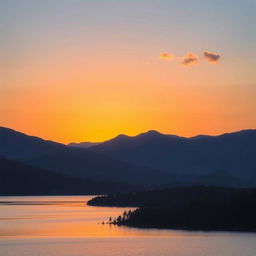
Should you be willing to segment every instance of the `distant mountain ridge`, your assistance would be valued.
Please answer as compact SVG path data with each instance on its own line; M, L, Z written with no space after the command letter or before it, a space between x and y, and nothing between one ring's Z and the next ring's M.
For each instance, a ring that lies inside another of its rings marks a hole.
M228 175L256 184L256 129L250 129L231 133L227 133L215 136L201 135L188 138L171 135L165 135L155 131L151 131L132 137L121 135L90 148L89 150L102 153L117 159L134 164L143 165L154 169L163 170L175 175L186 177L208 175L217 171L225 172Z
M142 186L161 186L197 184L195 185L205 184L226 186L251 187L256 187L256 130L246 130L214 136L202 135L187 138L174 135L165 135L155 131L149 131L133 137L121 134L110 140L85 148L78 146L68 146L63 144L50 141L46 141L40 138L24 134L4 127L0 127L0 155L10 159L17 159L25 163L35 167L57 172L67 175L84 179L100 180L124 183Z
M150 184L162 182L167 178L162 171L156 171L151 168L143 166L135 165L118 160L101 153L89 151L84 148L67 146L63 144L47 141L37 137L27 135L4 127L0 127L0 156L3 156L9 159L17 159L32 166L58 172L67 175L80 178L88 178L97 181L102 181L140 185Z
M51 141L42 139L38 137L27 135L23 133L4 127L0 127L0 155L4 156L11 159L18 159L29 158L39 156L45 153L45 152L50 153L63 148L65 144L58 143Z

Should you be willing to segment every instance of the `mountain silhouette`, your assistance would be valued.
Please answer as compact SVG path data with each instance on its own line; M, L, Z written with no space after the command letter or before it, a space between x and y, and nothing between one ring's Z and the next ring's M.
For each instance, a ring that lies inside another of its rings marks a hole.
M150 131L133 137L121 134L114 138L96 145L91 145L86 148L69 146L51 141L47 141L40 138L27 135L4 127L0 127L0 155L10 159L16 159L35 167L60 173L77 178L88 179L99 181L122 183L133 185L146 186L193 185L209 184L214 185L242 187L256 187L256 130L247 130L215 136L201 135L189 138L181 137L174 135L165 135L155 131Z
M98 145L92 146L89 150L95 152L99 152L120 160L128 162L133 164L146 166L154 169L166 171L171 174L176 175L185 180L194 177L208 176L213 173L216 177L216 172L223 176L224 171L227 176L231 176L251 184L256 184L256 130L242 130L242 131L215 136L201 135L189 138L181 137L173 135L165 135L155 131L150 131L133 137L125 136L119 136Z
M38 137L26 135L26 134L4 127L0 127L0 155L12 159L21 159L34 157L39 156L46 153L50 153L63 148L65 145L58 143L44 140Z
M169 176L163 171L159 171L148 167L127 163L123 161L109 157L100 153L91 152L82 148L66 148L53 153L34 158L25 160L28 164L39 167L60 172L77 177L88 178L96 180L101 180L118 182L122 182L139 185L154 184L162 184L167 182Z
M66 175L60 173L54 172L40 168L33 167L20 162L16 160L9 160L3 157L0 157L0 195L46 195L76 194L97 194L115 192L128 191L135 188L133 188L125 184L119 184L112 182L94 181L86 179L77 178Z
M154 170L148 167L136 165L124 162L120 160L112 158L101 153L89 151L88 149L82 148L70 147L63 144L47 141L37 137L29 136L24 134L7 128L1 127L0 130L0 155L10 159L17 159L32 166L62 173L73 177L88 178L97 181L102 181L126 183L140 185L155 184L166 183L168 179L169 175L165 175L163 171Z

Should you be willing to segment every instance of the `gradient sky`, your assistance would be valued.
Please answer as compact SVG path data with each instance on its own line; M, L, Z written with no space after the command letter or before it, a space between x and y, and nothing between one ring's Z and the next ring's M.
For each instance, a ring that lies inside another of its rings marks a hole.
M0 125L8 127L30 134L65 143L73 141L102 141L121 133L133 135L153 129L166 133L190 136L201 134L215 134L256 127L256 0L250 0L125 0L0 0ZM182 65L183 57L190 53L196 56L197 63L193 65ZM205 50L221 56L215 63L203 58ZM163 53L171 58L160 58Z

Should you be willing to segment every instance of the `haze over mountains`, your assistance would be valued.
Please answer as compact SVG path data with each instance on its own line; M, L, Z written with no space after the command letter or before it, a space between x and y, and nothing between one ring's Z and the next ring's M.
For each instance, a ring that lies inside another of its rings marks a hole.
M69 143L68 146L72 147L85 148L89 148L93 146L101 144L101 142L81 142L79 143Z
M77 179L88 180L95 182L115 183L112 187L117 187L116 191L120 190L120 183L126 189L137 187L157 187L193 184L203 184L240 187L256 187L256 130L246 130L218 136L198 136L191 138L187 138L171 135L165 135L155 131L151 131L132 137L121 135L99 144L76 144L66 145L27 135L4 127L0 127L0 156L13 160L18 160L41 171L52 172Z

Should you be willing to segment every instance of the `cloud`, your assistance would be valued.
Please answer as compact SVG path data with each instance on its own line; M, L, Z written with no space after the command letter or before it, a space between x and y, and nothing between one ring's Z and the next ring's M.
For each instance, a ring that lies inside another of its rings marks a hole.
M189 52L182 57L176 57L175 55L168 53L164 52L159 54L159 59L165 61L174 61L179 62L180 60L180 64L183 66L187 66L200 64L203 61L207 61L208 63L215 64L216 64L220 61L218 60L222 57L218 54L213 52L205 51L204 51L202 57L195 54L196 53Z
M196 54L192 53L187 53L186 55L182 57L182 60L181 65L184 66L194 65L199 63L200 61L199 57Z
M220 58L220 55L216 53L205 51L204 52L204 59L210 63L215 64L217 64Z
M168 53L160 53L159 58L160 60L167 61L173 61L175 58L176 57L172 54Z

